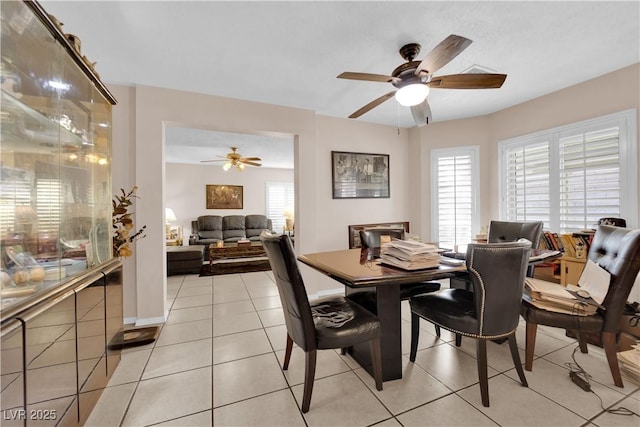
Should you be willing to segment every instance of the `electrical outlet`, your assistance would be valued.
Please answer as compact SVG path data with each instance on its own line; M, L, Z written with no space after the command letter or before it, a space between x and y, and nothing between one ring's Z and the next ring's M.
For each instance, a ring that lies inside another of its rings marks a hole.
M586 382L587 381L580 376L579 376L577 372L571 371L570 373L570 377L573 382L586 392L590 392L591 390L590 384Z

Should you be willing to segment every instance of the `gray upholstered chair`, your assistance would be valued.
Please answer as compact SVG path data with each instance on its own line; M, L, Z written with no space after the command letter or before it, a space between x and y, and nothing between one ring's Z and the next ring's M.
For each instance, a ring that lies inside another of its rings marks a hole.
M619 337L621 319L626 302L640 269L640 230L626 229L614 226L600 225L596 231L589 249L588 257L611 274L611 281L603 303L605 310L599 309L594 315L582 316L553 312L538 308L525 300L522 301L521 314L526 322L525 369L531 372L533 363L537 324L561 328L574 332L578 339L582 352L587 353L585 334L596 334L604 348L614 383L618 388L623 386L616 353L616 344Z
M381 248L381 236L391 236L389 237L403 240L405 236L405 230L401 228L373 228L360 230L360 238L362 247L366 249ZM419 282L400 285L400 300L407 300L412 297L418 295L439 290L442 285L436 281ZM435 326L436 336L441 337L440 329L436 324ZM375 307L375 304L370 305Z
M382 390L382 373L380 339L381 326L378 318L358 304L343 297L328 297L310 303L302 278L297 265L297 260L289 236L285 235L274 235L263 231L260 238L272 268L278 289L284 315L287 332L287 340L283 368L287 371L294 341L305 353L306 364L302 408L302 413L309 412L315 372L317 350L344 348L368 341L370 345L373 369L377 390Z
M519 314L530 249L530 244L525 242L514 243L478 244L470 244L467 249L466 264L474 291L451 288L410 298L411 316L411 342L410 361L415 362L419 336L419 325L420 317L457 334L477 339L476 355L481 396L483 405L489 407L486 341L507 337L514 365L523 386L528 386L521 364L517 346L515 333L519 320Z

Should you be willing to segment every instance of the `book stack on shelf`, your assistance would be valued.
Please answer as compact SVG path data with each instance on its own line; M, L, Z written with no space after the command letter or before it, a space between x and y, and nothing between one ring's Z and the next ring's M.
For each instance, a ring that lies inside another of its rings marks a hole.
M440 258L438 248L434 245L416 241L396 240L381 244L380 263L408 270L418 270L438 267Z
M562 252L568 256L575 258L585 258L593 238L594 232L590 230L583 230L585 231L566 234L560 234L548 231L544 231L539 247L540 249L557 250Z

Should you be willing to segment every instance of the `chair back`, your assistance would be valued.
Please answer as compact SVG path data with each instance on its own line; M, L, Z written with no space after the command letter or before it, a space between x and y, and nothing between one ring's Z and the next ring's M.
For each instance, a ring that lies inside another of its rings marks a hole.
M375 248L379 248L381 245L381 236L389 236L392 238L400 239L404 239L405 235L405 230L402 228L371 228L369 229L364 229L360 230L360 238L362 247L371 249Z
M261 243L269 260L279 293L288 334L296 344L306 352L317 348L316 332L307 293L300 273L298 268L297 261L289 236L285 235L276 235L265 231L260 236Z
M606 225L599 225L589 249L588 258L609 272L612 276L608 291L602 304L607 309L600 313L604 316L603 332L618 332L620 326L620 321L626 302L640 269L640 230L628 229Z
M517 222L495 221L491 221L489 228L487 240L488 243L496 243L515 242L519 239L523 238L529 240L532 248L538 248L543 229L543 221L533 222Z
M513 243L471 244L467 246L466 263L473 288L473 295L478 323L478 335L491 337L507 334L515 329L518 324L525 277L531 246L528 242L515 242Z

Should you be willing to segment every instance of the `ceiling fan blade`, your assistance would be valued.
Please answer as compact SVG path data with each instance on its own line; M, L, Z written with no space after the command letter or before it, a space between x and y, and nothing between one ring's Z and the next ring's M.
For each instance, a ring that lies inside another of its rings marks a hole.
M458 74L433 77L430 82L427 83L430 88L461 89L481 89L500 88L503 84L507 76L504 74L483 74Z
M432 74L436 71L441 68L452 60L472 43L472 41L464 37L452 34L440 43L430 52L427 55L419 65L414 74L419 76L421 72L425 72L428 74Z
M246 157L248 158L244 158L240 159L243 161L247 160L252 161L261 161L261 158L257 157Z
M425 101L421 103L411 107L411 111L416 124L419 128L432 122L431 110L427 98Z
M259 166L257 167L263 166L260 164L252 161L240 160L240 162L248 165L255 166Z
M395 81L399 79L391 76L376 74L367 73L351 72L344 72L336 77L339 78L356 80L367 81L381 82L385 83Z
M199 162L214 162L227 161L223 159L216 159L214 160L204 160Z
M384 95L367 104L355 112L350 115L349 118L357 118L374 108L381 104L390 98L393 97L396 91L392 91Z

